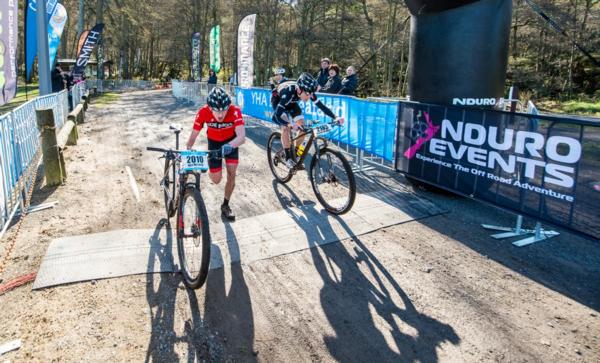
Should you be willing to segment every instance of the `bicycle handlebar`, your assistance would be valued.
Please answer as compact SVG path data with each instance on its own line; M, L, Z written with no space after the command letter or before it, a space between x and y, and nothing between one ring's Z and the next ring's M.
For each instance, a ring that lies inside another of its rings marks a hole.
M146 147L146 150L164 153L171 153L176 154L188 151L192 151L190 150L179 150L167 149L155 147ZM223 158L222 152L219 148L219 150L206 150L206 151L209 155L209 157L216 158Z

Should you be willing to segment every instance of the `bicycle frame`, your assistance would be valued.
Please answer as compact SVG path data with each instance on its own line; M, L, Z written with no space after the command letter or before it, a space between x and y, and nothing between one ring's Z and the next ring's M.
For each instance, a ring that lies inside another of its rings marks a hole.
M299 132L296 137L291 137L291 145L293 151L293 158L298 165L303 163L307 156L310 149L314 143L315 151L318 155L319 149L327 147L328 143L326 139L322 137L316 136L316 134L312 128L305 126L303 130ZM305 147L302 155L298 158L295 151L297 140L304 136L305 137L309 136L309 138ZM317 143L317 139L323 141L323 145L321 146ZM289 135L291 136L291 130Z

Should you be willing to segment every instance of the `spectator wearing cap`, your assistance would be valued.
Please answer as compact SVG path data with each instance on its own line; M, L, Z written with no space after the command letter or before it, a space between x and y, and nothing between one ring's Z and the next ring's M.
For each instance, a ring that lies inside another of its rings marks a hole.
M346 95L355 95L356 90L358 85L358 80L354 66L349 66L346 70L346 74L348 74L344 78L341 83L342 87L339 92L339 94Z
M341 90L342 86L341 82L341 78L339 75L340 69L337 64L332 64L329 68L328 73L329 77L325 85L321 88L321 92L326 93L337 94Z
M275 68L273 72L273 76L269 79L269 82L271 90L274 90L279 84L288 80L284 75L285 73L285 69L283 68Z
M316 76L317 82L318 84L317 91L320 91L322 87L324 87L327 82L329 77L329 73L328 73L330 65L331 65L331 60L328 58L325 58L321 59L321 67Z

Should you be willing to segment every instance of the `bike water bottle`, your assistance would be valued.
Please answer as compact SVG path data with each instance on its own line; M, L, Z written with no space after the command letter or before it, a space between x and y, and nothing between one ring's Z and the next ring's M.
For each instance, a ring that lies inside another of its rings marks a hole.
M308 142L309 138L307 137L305 137L301 145L298 146L297 154L299 158L300 157L304 154L303 153L305 148Z

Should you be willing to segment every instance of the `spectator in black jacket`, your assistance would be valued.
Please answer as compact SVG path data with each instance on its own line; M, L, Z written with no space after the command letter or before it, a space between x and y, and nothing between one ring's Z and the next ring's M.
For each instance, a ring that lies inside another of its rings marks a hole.
M322 87L321 92L326 93L336 94L340 91L342 87L341 78L339 75L340 67L336 64L332 64L329 68L329 77L325 85Z
M208 91L212 90L215 86L217 83L217 77L215 71L211 68L209 71L208 87Z
M346 71L347 75L341 82L342 86L341 91L340 89L339 94L346 95L350 95L354 96L358 85L358 80L354 66L349 66Z
M65 87L65 81L61 67L58 63L55 67L51 72L51 81L52 93L58 92L62 91Z
M329 75L328 71L331 64L331 60L328 58L323 58L321 61L321 67L316 76L317 84L318 82L317 92L326 84L329 77Z

